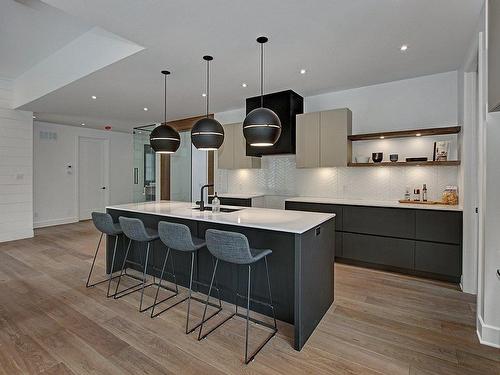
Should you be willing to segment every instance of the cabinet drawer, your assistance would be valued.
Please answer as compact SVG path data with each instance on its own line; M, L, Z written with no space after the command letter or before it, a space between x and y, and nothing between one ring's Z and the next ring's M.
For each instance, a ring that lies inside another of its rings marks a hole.
M343 211L343 230L345 231L358 233L415 239L415 215L413 210L405 209L382 208L378 207L350 206L344 206Z
M418 210L416 213L416 239L421 240L450 243L457 244L461 244L462 240L462 212L433 211L431 210Z
M343 248L342 257L360 261L409 269L414 269L414 251L415 241L411 240L400 239L348 233L343 233Z
M336 232L335 235L335 257L342 257L343 253L343 234L340 232Z
M415 269L421 271L450 276L460 277L462 270L462 255L461 246L457 245L441 244L416 241L415 265Z
M316 203L305 202L285 201L285 209L290 210L327 213L332 213L336 214L335 221L335 228L337 231L342 230L343 212L343 206L330 204Z

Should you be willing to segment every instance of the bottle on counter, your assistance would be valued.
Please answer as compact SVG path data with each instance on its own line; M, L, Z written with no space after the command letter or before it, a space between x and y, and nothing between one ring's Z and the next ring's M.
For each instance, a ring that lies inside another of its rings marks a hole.
M407 201L411 201L410 187L406 187L406 190L404 196L404 200Z
M214 197L212 201L212 213L219 213L220 211L220 201L217 195L217 192L215 192Z
M422 193L422 200L423 202L427 202L428 198L427 197L427 189L426 184L423 184Z
M418 202L421 200L420 193L420 189L418 188L414 188L413 201Z

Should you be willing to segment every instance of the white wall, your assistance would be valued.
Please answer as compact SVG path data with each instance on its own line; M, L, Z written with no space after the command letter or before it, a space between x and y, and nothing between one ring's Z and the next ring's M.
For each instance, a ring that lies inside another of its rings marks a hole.
M11 81L0 79L0 242L24 238L33 236L33 138L33 125L32 112L20 111L11 109L12 93L12 85Z
M262 193L281 196L302 195L381 200L394 200L402 197L406 186L413 187L424 183L428 185L430 199L438 199L445 185L458 185L458 167L404 167L296 169L294 155L264 156L261 170L216 170L216 189L221 192ZM353 133L358 133L456 125L458 120L457 109L457 71L439 74L359 88L313 96L305 98L305 111L310 112L345 107L351 108L353 114ZM367 154L368 146L389 153L391 149L400 152L400 157L425 155L430 156L433 146L422 138L409 140L387 140L371 142L369 146L355 145L360 153ZM241 122L246 114L243 108L214 114L222 124Z
M76 185L78 181L77 175L78 167L78 157L76 153L79 136L100 138L109 140L109 204L117 204L131 202L133 191L133 155L132 134L104 131L64 125L39 122L35 122L33 129L34 177L34 226L39 227L74 222L78 221L78 199Z

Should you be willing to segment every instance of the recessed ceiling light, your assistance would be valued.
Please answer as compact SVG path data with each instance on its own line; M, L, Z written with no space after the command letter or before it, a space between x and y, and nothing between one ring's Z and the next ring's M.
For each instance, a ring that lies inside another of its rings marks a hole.
M85 123L81 123L81 126L85 126Z
M419 137L421 136L421 133L417 133L416 136Z
M243 88L247 87L247 83L242 83L242 87L245 87Z
M202 93L202 96L205 97L208 95L206 93Z
M300 74L305 74L306 73L306 69L301 69L300 72Z
M38 118L34 115L31 117L34 119Z
M380 136L380 139L384 139L385 137L384 136Z
M402 51L406 51L408 49L408 45L405 44L401 46L400 49Z
M98 98L94 95L93 95L90 97L94 100Z
M148 108L146 107L143 108L144 111L148 111Z

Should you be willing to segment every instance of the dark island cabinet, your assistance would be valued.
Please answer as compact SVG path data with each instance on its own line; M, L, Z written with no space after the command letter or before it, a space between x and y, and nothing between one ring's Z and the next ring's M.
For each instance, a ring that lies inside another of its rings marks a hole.
M336 213L336 261L373 268L389 270L454 282L460 282L462 270L462 212L430 209L416 209L345 205L291 201L287 201L284 207L288 210L295 210L332 213Z

